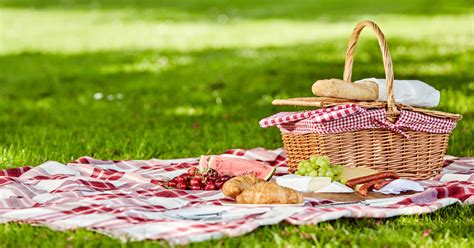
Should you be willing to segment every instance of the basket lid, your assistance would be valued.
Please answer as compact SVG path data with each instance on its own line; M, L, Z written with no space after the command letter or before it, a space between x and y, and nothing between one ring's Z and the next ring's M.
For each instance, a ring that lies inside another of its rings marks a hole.
M271 104L278 106L294 106L317 107L330 107L338 105L350 104L352 103L362 107L369 108L387 108L387 102L377 101L361 101L346 99L335 98L321 97L299 97L301 98L277 99L273 100ZM440 118L448 118L456 120L462 119L462 115L450 113L428 109L418 108L398 103L395 103L396 108L402 110L407 110L415 112L423 113L428 115Z

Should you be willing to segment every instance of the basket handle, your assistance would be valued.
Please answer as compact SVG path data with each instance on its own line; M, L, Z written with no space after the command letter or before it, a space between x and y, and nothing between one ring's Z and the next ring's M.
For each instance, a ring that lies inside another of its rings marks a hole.
M349 40L348 45L346 52L345 62L344 73L343 77L344 81L351 82L353 62L355 48L360 34L363 29L368 26L375 32L382 54L384 66L386 80L387 98L387 116L390 120L400 113L396 107L393 94L393 83L394 77L392 61L387 42L381 30L377 24L370 20L366 20L357 24L353 31Z

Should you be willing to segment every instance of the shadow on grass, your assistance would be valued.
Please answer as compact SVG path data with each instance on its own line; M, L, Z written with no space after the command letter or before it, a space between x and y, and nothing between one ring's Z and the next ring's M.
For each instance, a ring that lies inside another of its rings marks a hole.
M229 1L219 1L215 0L209 1L194 0L180 1L160 1L148 0L144 1L122 0L85 0L52 0L48 1L38 0L0 0L0 6L15 8L53 9L64 10L122 10L137 12L137 18L144 19L197 20L217 20L223 22L229 19L264 19L269 18L302 20L315 19L323 19L327 21L337 21L351 19L358 16L389 14L396 14L424 16L441 15L458 15L472 12L473 7L470 1L417 0L389 1L383 2L372 0L349 1L343 0L322 0L318 1L310 0L297 1L285 0L276 2L271 0L255 1L251 0Z
M23 97L38 99L51 96L70 98L79 96L87 92L92 93L102 90L136 94L144 97L162 95L173 92L173 99L195 102L202 100L202 95L211 96L213 91L218 91L228 99L248 99L249 93L254 103L263 95L280 95L292 97L312 95L308 90L314 80L326 78L341 78L344 65L345 40L334 40L333 41L278 47L231 49L207 49L189 52L166 50L136 50L89 52L74 54L27 52L0 56L0 62L3 72L0 78L5 84L3 95L12 100ZM439 54L440 46L424 42L423 44L394 38L391 43L395 77L399 79L421 79L441 90L456 91L468 95L474 93L469 83L474 81L474 74L470 69L474 50L468 49L461 52L455 50ZM363 40L356 50L353 71L353 79L376 76L384 77L381 55L377 45L373 39L370 43ZM173 101L169 104L174 105L177 101ZM168 106L166 101L161 103Z

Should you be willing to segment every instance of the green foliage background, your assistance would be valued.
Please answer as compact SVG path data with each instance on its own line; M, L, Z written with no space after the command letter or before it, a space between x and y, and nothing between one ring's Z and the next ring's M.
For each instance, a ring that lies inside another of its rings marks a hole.
M81 156L91 156L104 159L119 159L174 158L219 153L229 148L278 147L282 145L277 129L260 129L257 123L260 119L278 111L295 109L270 106L271 100L280 97L311 96L310 87L316 79L342 77L345 47L352 28L359 20L372 19L379 24L387 37L393 58L396 79L421 79L441 90L442 98L439 110L464 114L464 118L452 134L448 154L473 157L474 108L473 31L474 16L472 1L328 1L197 1L73 1L0 0L0 168L39 164L47 160L66 162ZM275 244L280 246L300 244L365 245L363 237L370 236L375 244L402 245L464 246L473 243L465 232L473 229L472 207L454 207L435 214L419 217L402 217L382 222L343 220L310 227L277 226L264 228L241 238L209 242L200 245ZM116 241L84 231L59 234L48 230L13 224L1 226L3 244L46 244L87 246L91 239L95 245L117 245ZM365 31L357 48L353 78L384 77L380 53L372 33ZM419 232L434 225L433 235L422 239ZM299 237L301 232L317 234L317 243L311 236ZM162 243L141 243L137 245L153 245ZM27 239L39 233L38 239Z

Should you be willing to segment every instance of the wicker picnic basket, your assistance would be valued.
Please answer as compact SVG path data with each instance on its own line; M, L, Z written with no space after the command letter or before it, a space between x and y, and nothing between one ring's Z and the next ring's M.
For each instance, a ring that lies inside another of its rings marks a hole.
M312 156L326 155L330 157L332 163L351 167L364 166L380 171L393 171L406 178L419 179L426 179L439 174L443 165L443 158L448 145L449 133L432 133L408 130L406 132L410 137L409 139L387 129L365 129L361 130L330 134L320 134L316 133L300 134L282 133L282 137L289 167L291 172L295 172L299 161L308 159ZM393 92L393 83L394 77L391 57L385 37L379 27L373 21L362 21L355 27L348 43L345 60L345 65L343 77L344 81L351 82L354 52L359 35L363 28L369 27L375 32L382 53L387 87L387 102L373 101L358 101L342 99L315 97L284 99L286 100L273 100L274 105L310 106L315 107L327 107L350 103L354 103L365 108L385 108L388 122L394 123L402 109L421 113L440 118L450 118L456 120L460 120L462 116L438 111L423 109L395 103Z

